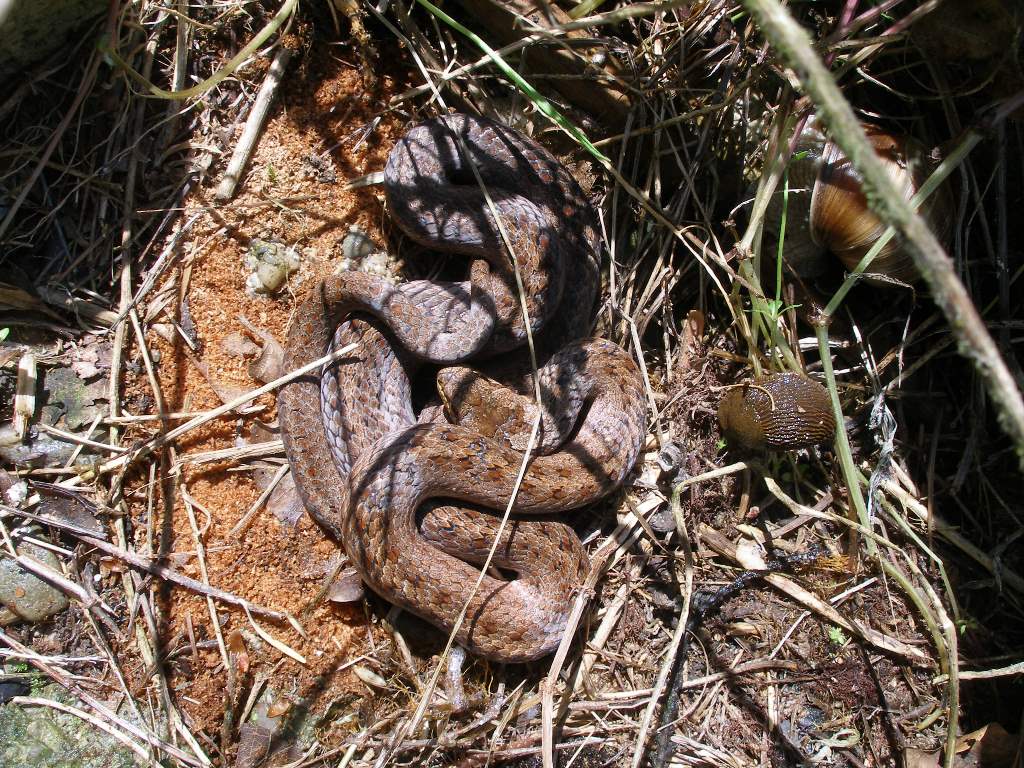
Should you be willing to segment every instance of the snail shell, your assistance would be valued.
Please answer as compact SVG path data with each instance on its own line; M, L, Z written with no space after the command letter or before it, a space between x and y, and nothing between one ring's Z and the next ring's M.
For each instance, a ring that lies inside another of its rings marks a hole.
M789 450L807 447L831 441L835 433L836 425L828 392L822 385L801 374L788 372L769 375L731 389L721 400L718 413L722 431L731 442L750 449L767 448Z
M862 176L834 142L828 141L812 118L796 142L795 157L789 168L789 196L785 258L791 270L802 278L815 278L827 271L828 263L822 254L831 250L851 272L887 228L870 209L863 188ZM892 178L910 201L931 173L934 164L923 145L909 136L892 134L872 125L863 125L865 133ZM912 260L897 238L892 238L867 268L867 273L906 283L914 282L919 276ZM921 213L940 241L946 241L950 233L953 207L948 185L944 184L921 205ZM767 214L766 227L777 232L782 203L774 201Z
M812 196L809 220L812 237L816 243L835 254L851 272L886 229L886 225L870 210L863 189L863 178L834 142L826 142ZM865 126L865 132L876 153L883 162L889 175L909 202L930 174L932 165L924 146L910 137L890 134L874 126ZM897 238L892 238L881 251L866 270L906 283L914 282L919 276L912 259ZM952 206L948 188L944 184L922 204L921 213L940 241L947 240L952 222Z

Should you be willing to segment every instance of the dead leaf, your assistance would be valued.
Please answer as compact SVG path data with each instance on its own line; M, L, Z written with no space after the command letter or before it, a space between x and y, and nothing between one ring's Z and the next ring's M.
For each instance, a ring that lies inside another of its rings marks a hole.
M153 323L148 327L169 344L174 345L177 341L176 331L171 323L159 322L161 323Z
M355 665L352 670L359 679L369 686L382 689L387 688L387 683L381 676L364 666L360 665Z
M904 768L938 768L940 761L941 750L930 751L910 748L904 752Z
M283 363L284 355L284 349L274 336L265 330L254 325L243 316L239 316L239 320L248 331L262 341L263 348L258 358L249 365L249 374L255 379L264 383L277 379L285 372Z
M252 424L247 442L254 445L278 439L278 433L268 425L256 420ZM273 471L268 476L268 480L273 475ZM264 484L261 489L265 488L267 484Z
M229 334L221 340L220 344L224 351L233 356L238 357L254 357L259 354L260 348L250 339L241 333L236 331Z
M306 509L298 493L291 471L283 477L267 500L266 505L267 510L277 519L281 522L292 526L296 525Z
M180 303L179 322L179 327L189 345L195 350L199 343L198 332L190 310L190 305L187 297Z
M269 753L275 731L260 724L248 722L242 725L239 730L239 741L234 768L254 768L262 763Z
M960 737L957 741L956 750L958 756L955 765L959 768L1012 768L1016 763L1019 741L1018 735L1009 734L999 722L993 722L973 732Z
M692 309L687 313L682 332L682 338L677 354L679 370L684 371L689 368L691 362L698 357L700 341L703 336L705 327L705 316L699 309Z
M101 557L99 564L99 573L102 580L114 574L119 575L125 572L126 569L122 563L114 558L110 557Z
M80 494L60 486L35 481L31 487L39 496L39 501L34 511L43 517L59 521L74 530L105 539L107 535L104 527L97 519L98 509Z
M227 647L235 663L237 670L244 675L249 670L249 659L244 639L240 631L234 629L227 637Z
M250 390L246 388L217 381L211 378L207 381L219 399L224 403L228 403L238 398Z
M337 603L349 603L361 600L365 592L363 581L358 572L353 568L349 567L344 569L332 583L328 590L327 596L330 601Z
M96 366L94 361L80 360L71 363L71 368L79 378L84 379L92 378L99 375L100 371Z
M109 370L112 356L111 345L93 336L84 338L81 344L72 348L71 355L71 369L82 379L92 379Z
M263 339L264 345L259 355L248 367L249 374L256 380L265 383L279 378L284 372L284 348L274 339L268 335Z
M70 431L75 431L92 422L98 414L105 414L108 393L108 381L102 377L88 384L70 368L55 368L46 371L43 378L46 405L54 406L59 404L62 408L64 427Z

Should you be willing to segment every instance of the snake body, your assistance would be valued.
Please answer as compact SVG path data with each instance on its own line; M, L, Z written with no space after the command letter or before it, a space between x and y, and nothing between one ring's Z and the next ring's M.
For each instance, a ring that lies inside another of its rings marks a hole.
M608 340L585 339L597 293L598 238L595 214L569 172L547 151L509 128L481 118L451 114L411 128L391 152L385 170L385 190L391 214L409 237L434 249L469 256L469 279L459 282L413 281L396 286L367 273L348 272L323 280L297 307L288 331L285 360L288 369L300 368L335 346L356 343L359 362L333 366L320 375L297 379L281 389L278 400L283 440L300 495L314 519L339 540L371 590L449 632L470 600L457 640L471 652L495 660L520 663L552 652L564 632L572 597L589 565L574 531L563 523L519 517L560 512L595 502L620 484L637 459L646 430L641 376L629 355ZM515 497L515 517L503 532L492 564L516 573L510 581L486 575L470 601L480 570L498 532L498 517L512 497L532 418L539 406L542 426L539 453L530 462ZM438 406L414 413L410 377L424 361L443 365L437 381L449 422ZM542 400L538 407L524 394L526 315L536 342ZM504 224L522 275L524 302L520 303L512 262L499 234L494 212ZM514 375L501 385L458 363L481 358L491 374ZM491 200L489 205L470 166L475 166Z

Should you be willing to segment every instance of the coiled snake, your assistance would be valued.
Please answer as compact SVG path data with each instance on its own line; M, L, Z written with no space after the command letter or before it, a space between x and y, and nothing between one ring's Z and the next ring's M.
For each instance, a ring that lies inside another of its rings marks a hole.
M589 330L598 287L598 234L595 215L574 179L552 155L513 130L479 117L451 115L413 127L392 150L385 169L385 190L391 213L408 237L434 249L469 256L469 278L463 282L413 281L396 286L367 273L349 272L324 280L299 303L288 331L285 363L290 370L316 359L334 346L357 342L356 359L285 385L278 398L283 440L299 491L312 517L340 541L368 586L386 599L450 632L480 574L476 568L489 552L521 465L535 405L514 388L529 388L526 327L511 260L470 165L476 166L518 258L528 317L535 337L543 402L540 448L528 466L493 564L516 574L510 581L485 575L456 639L471 652L495 660L520 663L552 652L563 634L572 597L587 571L587 557L573 530L562 523L520 517L571 510L596 501L619 485L636 461L646 432L642 380L630 356L610 341L581 339ZM437 382L448 421L437 405L413 412L410 374L425 362L442 365ZM455 363L483 359L493 375L518 372L503 386Z

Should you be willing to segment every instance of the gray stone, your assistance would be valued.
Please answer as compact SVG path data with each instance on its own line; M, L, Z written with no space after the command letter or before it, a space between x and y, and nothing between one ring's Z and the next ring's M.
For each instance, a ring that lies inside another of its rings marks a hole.
M0 624L7 625L17 621L38 622L66 609L70 603L63 593L46 582L22 569L15 561L5 557L0 562L0 601L7 611L0 611ZM51 551L31 543L25 542L17 546L18 553L39 560L59 573L60 565L55 554Z
M60 712L45 706L26 706L10 703L0 707L0 766L34 766L38 768L128 768L136 764L130 751L111 737L76 716ZM81 703L74 700L55 684L36 687L34 683L32 696L52 699L88 710Z

